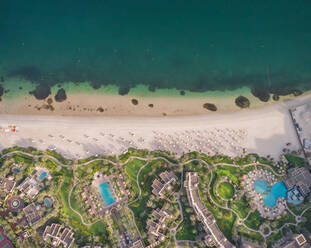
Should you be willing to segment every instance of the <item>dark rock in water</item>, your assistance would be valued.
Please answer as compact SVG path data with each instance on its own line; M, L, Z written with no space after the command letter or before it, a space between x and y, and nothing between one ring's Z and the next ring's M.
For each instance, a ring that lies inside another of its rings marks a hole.
M5 80L3 76L0 77L0 82L4 82Z
M58 90L56 95L55 96L55 101L60 102L62 102L66 100L67 98L65 90L62 88Z
M180 93L180 95L183 95L181 96L185 95L185 91L183 90L181 90Z
M102 107L98 107L97 110L99 112L104 112L104 109Z
M258 98L262 101L264 102L268 102L270 98L269 89L264 86L261 87L255 86L253 88L252 86L251 92L254 96Z
M274 101L278 101L280 99L279 95L275 94L274 93L272 98Z
M34 95L36 99L41 100L43 100L48 97L51 93L50 87L47 85L43 85L41 84L37 86L34 91L29 92L29 94Z
M138 105L138 100L136 99L132 99L131 101L133 105Z
M93 82L92 80L91 85L93 88L94 89L99 89L101 86L102 85L98 82Z
M4 89L2 85L0 85L0 97L3 95L4 91Z
M154 92L156 91L156 86L152 85L149 85L148 88L149 91Z
M24 88L21 86L19 86L19 90L22 90Z
M129 87L120 87L118 92L120 96L121 95L127 95L129 93L130 89Z
M152 104L148 104L148 107L153 108L155 106Z
M241 108L248 108L250 106L250 102L249 99L243 96L240 96L236 98L235 101L236 105Z
M48 98L47 101L47 102L50 106L53 102L52 98Z
M217 108L215 104L209 103L205 103L204 105L203 103L203 108L207 109L211 111L217 111Z
M302 94L302 91L301 91L297 89L294 89L296 90L292 90L294 91L292 92L294 96L298 96Z
M6 89L8 90L4 90L4 92L5 94L10 92L10 89Z

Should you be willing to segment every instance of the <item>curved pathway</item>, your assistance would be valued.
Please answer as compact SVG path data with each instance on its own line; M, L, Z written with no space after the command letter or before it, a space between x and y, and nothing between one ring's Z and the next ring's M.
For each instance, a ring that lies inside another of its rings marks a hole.
M95 158L91 160L84 163L67 165L59 161L56 157L46 154L35 155L27 152L21 151L15 150L17 151L12 151L5 154L1 155L2 158L10 155L19 153L34 158L48 158L53 160L63 167L77 167L84 166L96 161L104 161L112 164L116 166L123 166L132 160L135 159L141 160L146 162L139 170L136 177L136 182L139 190L139 194L137 198L131 202L126 205L128 206L137 201L141 196L141 188L139 182L139 176L141 172L150 161L155 160L162 160L169 164L173 166L183 166L194 161L200 162L206 165L210 170L212 167L223 166L228 166L238 168L243 168L251 166L255 166L259 165L270 169L274 175L282 177L286 174L280 174L275 171L270 165L257 163L252 163L241 165L225 163L220 162L212 165L202 159L195 158L181 163L174 163L168 160L167 158L159 156L155 157L150 157L150 153L147 158L136 156L130 156L128 159L121 163L112 161L108 159L104 158ZM286 223L279 228L270 232L268 235L264 235L262 231L253 229L245 225L244 221L248 218L252 211L249 211L245 218L240 218L239 214L234 210L226 206L223 206L219 204L211 197L210 190L211 183L213 178L213 173L211 169L211 177L208 186L208 195L211 200L213 204L220 208L230 211L237 216L238 220L238 224L242 225L249 230L253 232L259 233L263 236L266 242L266 237L270 235L271 233L280 231L282 229L287 225L292 225L297 226L298 223ZM82 215L72 207L70 199L72 192L78 183L78 180L73 186L70 191L68 195L68 204L71 210L80 217L81 221L83 225L88 226L92 225L101 220L90 223L85 222ZM174 228L174 237L175 243L181 243L185 242L192 243L196 243L196 241L183 240L176 241L176 232L179 226L183 221L183 217L182 208L179 197L180 190L178 193L178 201L179 207L181 211L181 215L182 221ZM296 215L287 207L290 213L296 217L302 217L307 210L311 208L304 209L304 211L298 216ZM134 214L130 208L129 209L133 215L133 219L137 230L140 236L141 236L135 220Z

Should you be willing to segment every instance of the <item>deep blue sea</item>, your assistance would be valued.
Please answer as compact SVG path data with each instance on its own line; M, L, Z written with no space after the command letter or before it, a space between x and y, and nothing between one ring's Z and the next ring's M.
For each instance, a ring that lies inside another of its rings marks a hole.
M125 93L137 84L146 84L152 92L158 88L174 88L193 91L230 90L245 86L250 87L259 94L271 93L286 94L298 89L304 91L311 88L311 0L276 0L272 1L230 0L171 0L167 1L159 0L52 0L0 0L0 60L1 82L11 77L18 77L29 80L38 85L51 86L68 81L77 82L90 82L94 88L110 84L116 85Z

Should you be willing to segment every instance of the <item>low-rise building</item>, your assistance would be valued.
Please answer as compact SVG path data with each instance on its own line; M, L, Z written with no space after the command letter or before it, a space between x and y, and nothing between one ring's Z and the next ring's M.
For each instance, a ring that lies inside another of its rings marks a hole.
M297 186L304 197L306 197L309 192L310 194L311 180L311 174L308 169L307 169L303 167L299 168L294 168L289 170L288 172L288 176L284 181L285 184L288 190L292 189L295 186Z
M3 191L7 193L11 193L13 190L16 183L13 178L0 178L0 190Z
M295 235L293 240L289 242L282 246L282 248L311 248L311 246L307 241L303 234L298 234L300 235Z
M131 244L130 244L128 248L144 248L145 246L142 240L138 240L136 241Z
M31 177L27 177L17 188L19 191L23 193L32 200L33 199L34 199L36 195L40 192L41 188L39 184L35 179Z
M60 224L56 224L54 223L50 226L46 226L45 230L43 234L43 239L46 240L47 240L49 237L53 246L58 247L61 245L62 245L66 248L67 248L71 247L74 242L74 234L71 229L67 228L62 228Z
M187 172L186 179L184 183L184 187L186 188L188 200L190 205L194 210L196 214L198 220L202 222L205 232L206 232L205 243L208 246L212 245L216 247L229 248L236 247L230 243L217 226L216 221L212 214L208 210L200 199L198 188L198 176L196 172Z
M162 181L162 182L157 179L157 178L153 181L152 188L153 188L152 193L156 195L161 197L164 190L168 189L169 191L170 189L171 183L175 181L176 183L177 179L177 178L173 172L170 172L167 171L163 172L159 175Z
M31 226L33 225L41 219L41 217L39 213L40 207L40 206L35 204L34 202L23 209L25 216L30 227Z

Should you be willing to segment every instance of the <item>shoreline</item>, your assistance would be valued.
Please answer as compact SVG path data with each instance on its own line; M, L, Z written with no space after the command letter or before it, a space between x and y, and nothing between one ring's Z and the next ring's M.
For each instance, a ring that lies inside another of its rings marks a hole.
M245 149L249 152L254 152L264 156L269 155L274 158L278 159L286 143L291 142L290 150L300 150L300 144L290 117L288 109L311 100L311 96L308 95L259 108L240 111L221 113L216 113L212 115L170 116L163 118L152 117L148 118L144 117L84 117L29 115L0 115L0 126L4 128L15 123L19 129L17 133L0 132L0 149L16 145L24 147L33 146L40 149L54 149L66 157L79 159L98 154L121 154L131 147L142 149L146 148L152 150L166 150L177 153L180 157L184 152L195 151L200 151L211 155L219 153L231 156L241 156Z
M71 84L66 84L62 87L66 93L67 99L61 102L57 102L54 98L60 87L53 87L49 96L43 100L38 100L27 92L33 90L33 85L28 82L23 82L25 86L22 91L17 89L21 86L16 85L8 92L4 94L0 103L0 114L46 115L65 116L100 116L107 117L111 116L136 117L156 117L179 116L208 115L218 113L236 112L240 110L255 109L273 104L277 104L287 100L297 98L292 95L285 96L281 96L278 101L273 100L271 95L269 102L262 102L252 94L250 89L246 87L231 91L218 91L201 93L185 92L185 95L180 95L178 90L159 90L150 93L144 85L133 89L126 95L118 95L116 87L111 86L95 90L85 83L75 87ZM240 96L244 96L249 100L250 108L241 108L236 105L235 99ZM215 111L204 108L204 104L210 104L218 110ZM310 95L310 91L304 93L302 96ZM4 89L8 89L8 85L4 85Z

